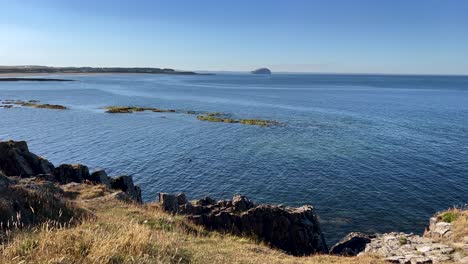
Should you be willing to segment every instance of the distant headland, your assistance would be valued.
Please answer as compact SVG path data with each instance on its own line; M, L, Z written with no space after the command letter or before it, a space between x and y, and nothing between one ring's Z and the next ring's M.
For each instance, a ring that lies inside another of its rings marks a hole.
M267 68L260 68L255 70L254 70L250 73L255 74L264 74L271 75L271 70L270 70Z
M147 74L163 74L186 75L196 75L197 73L190 71L182 71L166 68L132 67L134 68L114 67L59 67L37 66L0 66L0 74L83 74L114 73Z

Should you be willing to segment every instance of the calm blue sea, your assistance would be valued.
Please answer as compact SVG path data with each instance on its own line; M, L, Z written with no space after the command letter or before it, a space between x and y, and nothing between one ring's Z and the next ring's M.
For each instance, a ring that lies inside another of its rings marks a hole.
M33 152L44 156L57 165L64 163L83 163L93 168L105 168L110 175L130 174L142 188L146 202L155 200L158 192L184 192L193 199L208 195L220 199L240 193L262 203L277 203L294 206L309 204L316 206L329 245L350 231L383 232L393 230L421 233L430 215L439 210L468 202L468 77L274 74L270 77L244 74L220 74L199 76L134 75L67 76L78 82L60 83L18 82L0 83L0 99L38 99L45 103L60 104L72 107L70 111L25 108L0 109L0 139L27 140ZM191 110L224 112L239 118L275 119L286 125L266 128L246 125L202 122L190 115L165 113L107 114L101 108L108 105L128 105Z

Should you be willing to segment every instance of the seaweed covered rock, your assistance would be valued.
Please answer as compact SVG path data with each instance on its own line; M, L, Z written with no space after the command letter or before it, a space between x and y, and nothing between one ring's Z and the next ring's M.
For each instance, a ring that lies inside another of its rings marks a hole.
M294 255L308 255L314 253L327 253L328 251L320 225L313 206L304 206L297 208L293 208L270 205L256 205L244 196L237 195L231 200L223 200L217 202L210 198L206 197L200 200L180 205L174 195L165 194L159 198L163 209L185 215L193 222L204 226L211 230L229 232L238 235L246 235L258 238L268 243L272 246L280 249Z
M26 142L24 141L4 141L0 143L0 169L6 176L10 176L29 177L39 174L44 174L51 173L54 169L54 167L49 161L30 152Z

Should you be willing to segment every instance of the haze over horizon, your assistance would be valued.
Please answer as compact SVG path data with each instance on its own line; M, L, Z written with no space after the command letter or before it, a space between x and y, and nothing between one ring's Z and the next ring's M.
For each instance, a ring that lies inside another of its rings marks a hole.
M343 0L321 1L292 0L287 2L251 1L220 2L211 0L199 1L148 1L105 0L97 2L86 0L61 1L57 0L27 1L0 0L0 33L3 37L0 43L0 65L88 66L93 67L155 67L205 71L248 71L260 67L267 67L276 72L368 73L407 74L447 74L464 75L468 73L468 2L452 0L379 1L361 0L352 2Z

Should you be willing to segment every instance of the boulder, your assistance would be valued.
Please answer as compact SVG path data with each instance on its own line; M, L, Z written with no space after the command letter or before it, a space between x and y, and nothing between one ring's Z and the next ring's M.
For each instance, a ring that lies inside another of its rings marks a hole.
M208 197L205 197L201 199L196 201L195 203L198 205L203 206L212 205L216 203L217 202L213 199L207 196Z
M167 193L159 193L159 202L161 205L163 210L168 212L175 213L182 211L187 212L196 210L195 207L191 204L187 202L186 197L184 193L179 193L176 195L171 194Z
M10 176L29 177L39 174L44 174L51 173L54 169L54 167L49 161L30 152L29 151L26 141L4 141L0 143L0 169L6 176Z
M347 256L355 256L364 250L367 244L371 242L371 239L377 236L373 234L367 234L356 232L352 232L346 236L333 246L330 250L330 254L342 255Z
M176 196L177 195L174 195L166 193L159 193L159 201L161 205L163 210L168 212L175 213L178 211L178 200Z
M184 193L180 193L176 195L178 205L181 206L179 205L183 205L187 203L186 197Z
M91 174L87 180L88 180L94 183L102 184L108 187L109 188L111 188L111 179L104 170L97 170L92 173Z
M273 246L294 255L308 255L314 253L327 253L328 249L313 206L305 206L298 208L292 208L270 205L256 205L244 196L236 195L232 200L216 201L208 197L206 197L193 203L186 203L182 205L177 204L179 208L173 208L177 201L175 195L163 194L160 198L163 209L185 215L193 222L204 226L209 229L240 235L246 235L261 239Z
M424 234L424 236L438 240L443 240L450 239L452 235L452 224L447 222L444 222L440 216L441 215L437 215L435 216L430 218L429 224L426 228Z
M88 167L84 165L78 164L62 164L53 171L56 181L57 181L61 184L72 183L70 182L82 183L85 179L89 179L90 176Z
M232 200L232 203L234 207L235 211L242 212L254 207L254 203L250 201L247 197L239 195L235 195Z
M139 203L142 203L141 190L139 187L134 185L132 177L124 175L125 176L120 176L111 180L110 184L112 189L114 189L121 190L127 194L135 201Z

